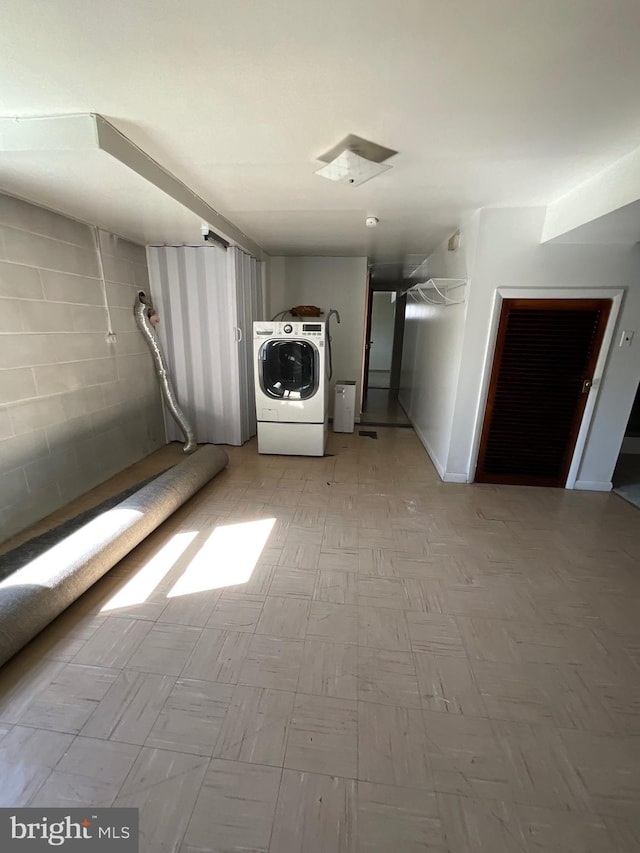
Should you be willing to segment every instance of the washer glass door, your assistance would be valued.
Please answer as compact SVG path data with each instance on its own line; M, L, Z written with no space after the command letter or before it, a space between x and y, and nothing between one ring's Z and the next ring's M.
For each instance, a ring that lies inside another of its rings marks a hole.
M316 347L308 341L291 339L285 340L266 340L260 351L260 383L263 390L267 395L275 399L292 400L307 400L315 394L319 386L318 355Z

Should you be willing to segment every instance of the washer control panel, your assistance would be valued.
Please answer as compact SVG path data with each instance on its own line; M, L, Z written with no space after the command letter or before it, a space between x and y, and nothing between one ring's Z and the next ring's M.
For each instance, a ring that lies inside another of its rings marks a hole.
M323 322L303 322L295 324L299 327L298 333L300 337L315 338L323 338L325 333L325 326Z
M254 323L254 338L290 337L318 339L323 340L325 335L325 322L263 322Z

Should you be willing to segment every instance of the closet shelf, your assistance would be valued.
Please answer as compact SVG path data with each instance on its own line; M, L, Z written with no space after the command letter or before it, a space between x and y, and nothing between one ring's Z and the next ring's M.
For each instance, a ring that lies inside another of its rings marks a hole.
M418 283L409 288L406 292L408 296L416 301L422 301L430 304L439 305L444 305L461 304L465 302L465 296L464 292L456 294L455 298L449 296L449 292L462 287L467 284L467 279L439 278L431 278L424 282Z

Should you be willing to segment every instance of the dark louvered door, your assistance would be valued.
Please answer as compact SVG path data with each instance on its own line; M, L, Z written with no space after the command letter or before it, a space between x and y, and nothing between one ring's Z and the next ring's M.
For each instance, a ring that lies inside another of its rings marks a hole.
M506 299L503 303L475 480L481 482L564 487L566 481L611 305L610 300L558 300Z

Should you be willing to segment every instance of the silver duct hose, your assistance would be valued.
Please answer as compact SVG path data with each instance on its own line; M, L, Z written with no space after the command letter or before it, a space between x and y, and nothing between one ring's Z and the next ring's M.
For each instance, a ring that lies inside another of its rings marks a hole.
M146 340L152 355L163 398L171 414L186 439L182 450L186 454L193 452L197 446L195 434L178 403L169 379L164 358L149 317L157 317L150 299L143 291L139 291L134 308L134 312L137 324Z

